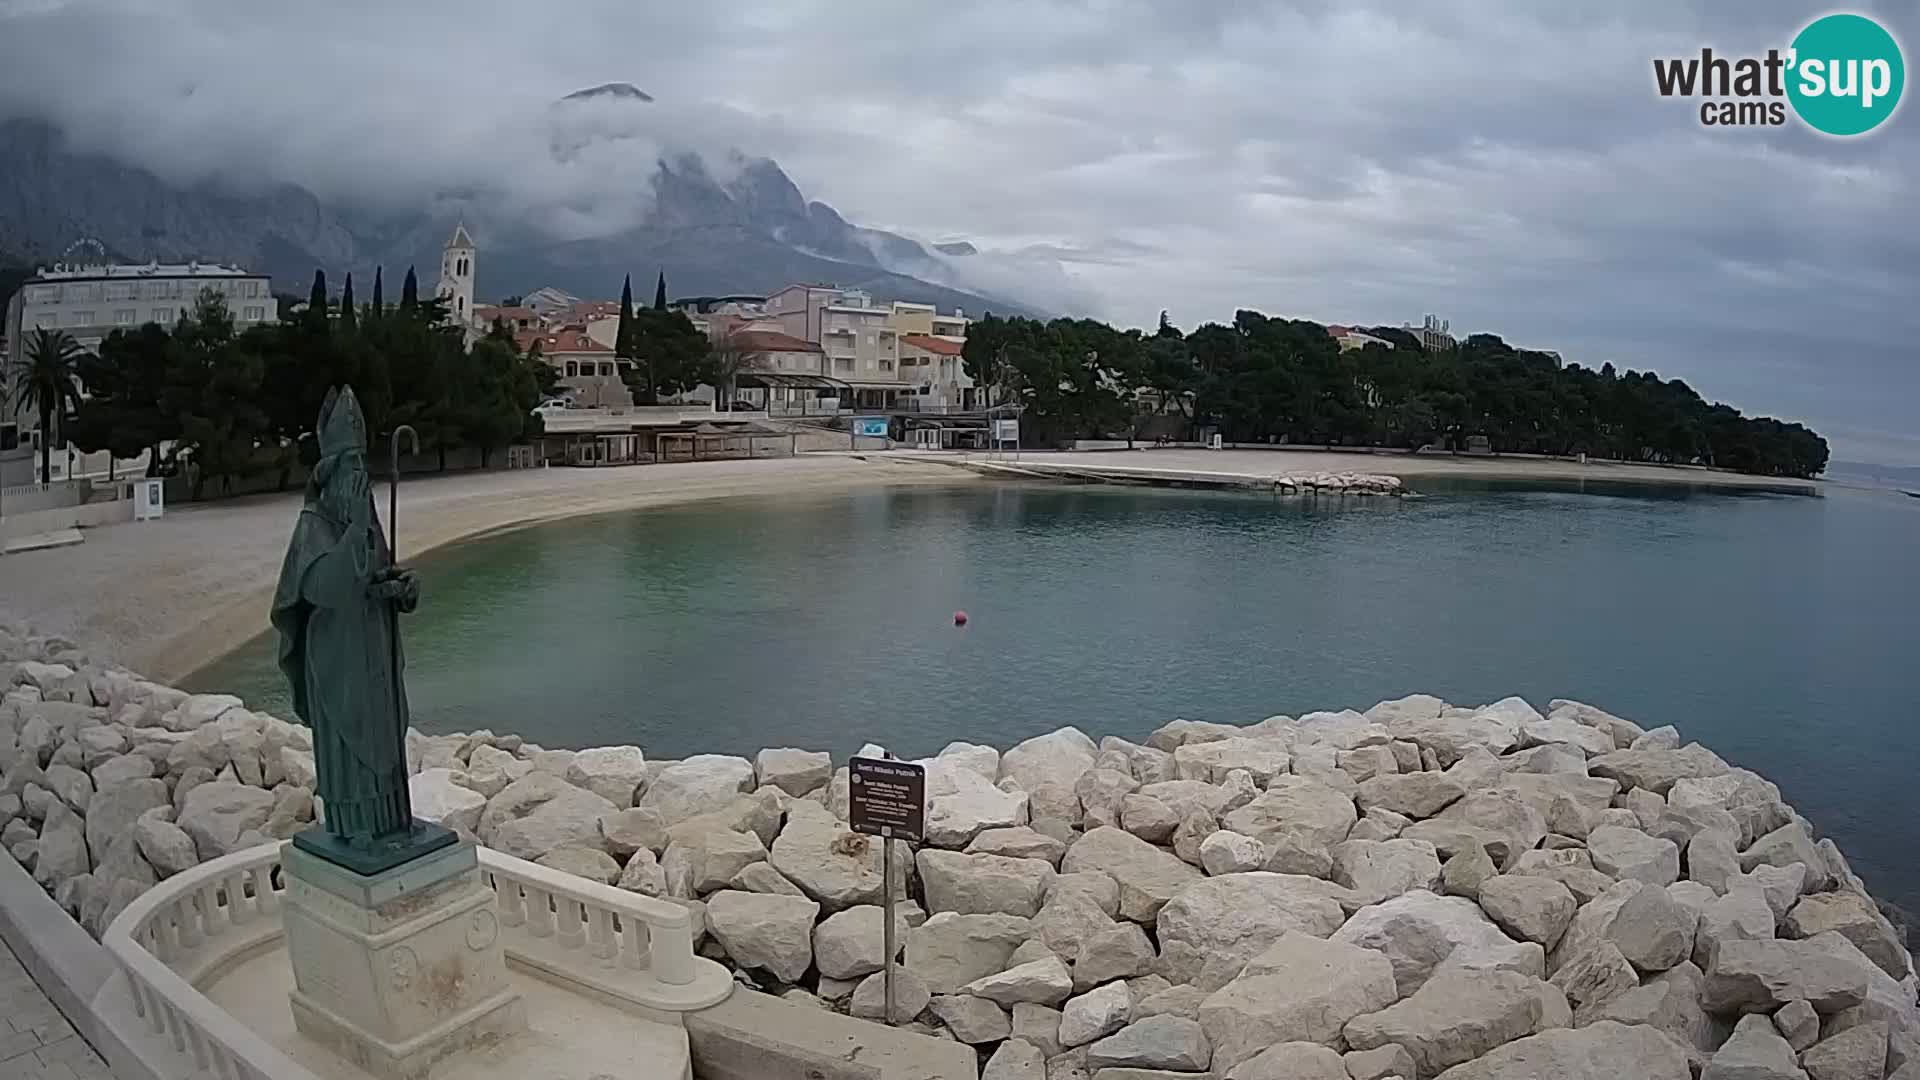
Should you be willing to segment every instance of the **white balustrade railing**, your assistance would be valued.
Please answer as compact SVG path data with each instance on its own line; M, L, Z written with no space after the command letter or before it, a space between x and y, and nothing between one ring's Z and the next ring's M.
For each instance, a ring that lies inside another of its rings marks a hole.
M649 1007L676 1012L707 1007L725 999L734 984L723 966L693 955L694 913L675 902L637 894L483 848L479 852L482 874L496 892L500 922L510 931L505 940L509 957L586 983Z
M201 1075L227 1080L319 1080L316 1076L204 996L193 983L281 935L281 844L275 843L229 854L166 879L132 902L107 930L102 943L126 978L135 1010L151 1035L169 1040L176 1051L190 1055ZM723 966L693 954L694 913L677 903L636 894L482 848L477 851L483 880L494 890L506 957L536 971L667 1014L704 1008L726 999L734 984Z
M151 1034L170 1040L175 1050L190 1055L201 1074L225 1080L315 1080L319 1079L202 995L178 969L196 966L204 949L236 930L249 930L266 921L278 925L281 894L273 880L280 867L280 845L273 844L236 852L169 878L133 901L109 928L102 942L127 980L134 1008Z

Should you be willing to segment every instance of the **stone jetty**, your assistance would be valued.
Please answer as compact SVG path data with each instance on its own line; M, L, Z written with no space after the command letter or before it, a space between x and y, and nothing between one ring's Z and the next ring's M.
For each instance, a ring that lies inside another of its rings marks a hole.
M1836 847L1784 802L1776 786L1666 727L1651 730L1576 700L1458 707L1421 694L1356 710L1274 717L1245 726L1175 719L1138 743L1061 728L1004 750L957 741L927 760L930 844L899 852L897 1015L918 1031L975 1047L987 1080L1691 1080L1920 1080L1920 1017L1911 955ZM681 904L701 915L700 952L732 967L738 981L807 1005L873 1019L883 1015L882 848L847 828L847 770L825 753L789 748L659 762L637 747L545 749L514 734L409 735L414 810L510 855ZM291 835L319 816L308 732L223 695L192 695L89 660L76 644L0 618L0 843L95 936L142 890L201 861Z

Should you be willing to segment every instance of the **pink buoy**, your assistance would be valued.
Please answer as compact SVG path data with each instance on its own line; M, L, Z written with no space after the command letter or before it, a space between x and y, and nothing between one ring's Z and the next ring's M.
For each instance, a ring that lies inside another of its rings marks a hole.
M969 618L965 610L954 612L953 619L954 625L959 626L963 626L967 625Z

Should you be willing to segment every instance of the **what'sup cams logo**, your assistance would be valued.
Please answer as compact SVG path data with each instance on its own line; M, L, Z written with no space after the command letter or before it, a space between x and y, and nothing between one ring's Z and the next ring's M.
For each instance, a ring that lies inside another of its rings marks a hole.
M1769 49L1763 57L1726 57L1704 47L1697 57L1653 59L1654 83L1661 98L1701 98L1698 115L1702 125L1717 127L1780 126L1787 123L1789 106L1799 120L1820 133L1843 137L1863 135L1881 126L1897 110L1904 86L1904 61L1898 41L1876 21L1858 14L1838 13L1820 17L1801 29L1787 49Z

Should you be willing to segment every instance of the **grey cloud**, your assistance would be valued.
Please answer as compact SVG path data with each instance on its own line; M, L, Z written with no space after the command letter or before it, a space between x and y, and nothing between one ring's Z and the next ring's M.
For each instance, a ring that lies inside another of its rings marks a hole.
M1181 4L1134 0L988 0L960 6L865 0L678 5L579 0L540 7L502 0L336 1L322 9L221 0L0 0L0 108L55 115L81 138L173 175L298 181L333 198L404 204L438 193L515 213L561 236L609 231L644 211L647 166L662 151L692 149L723 170L733 149L775 157L805 190L857 222L930 239L970 238L982 253L921 269L944 280L1008 289L1063 310L1149 325L1163 307L1181 324L1227 319L1238 306L1339 322L1400 323L1427 311L1595 366L1652 367L1743 408L1829 424L1837 455L1893 454L1920 465L1911 402L1920 397L1920 235L1912 228L1920 154L1914 105L1869 139L1834 141L1797 128L1725 132L1700 127L1691 105L1654 95L1650 59L1698 50L1755 51L1782 44L1815 10L1799 3L1642 0L1601 5L1521 5L1485 0ZM621 112L554 119L549 103L573 89L608 80L632 81L658 98L632 130ZM1907 43L1911 68L1920 36L1913 4L1870 7ZM569 132L616 135L556 160L550 146Z

